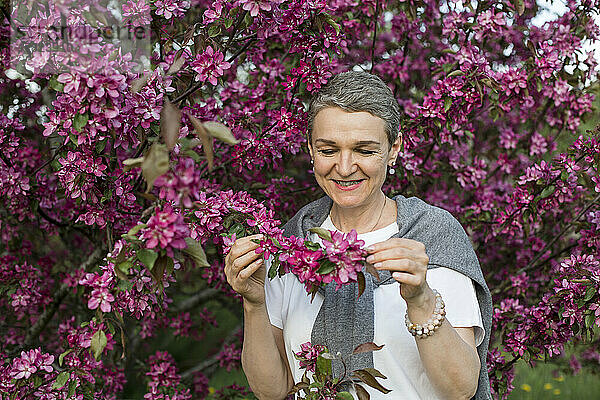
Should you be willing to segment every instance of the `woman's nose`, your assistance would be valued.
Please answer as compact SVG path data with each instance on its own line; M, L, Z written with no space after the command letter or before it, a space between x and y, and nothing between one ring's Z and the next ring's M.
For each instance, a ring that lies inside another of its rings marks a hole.
M354 156L353 156L352 152L346 152L342 151L340 153L337 165L338 174L342 177L347 177L353 174L357 170L357 166L354 160Z

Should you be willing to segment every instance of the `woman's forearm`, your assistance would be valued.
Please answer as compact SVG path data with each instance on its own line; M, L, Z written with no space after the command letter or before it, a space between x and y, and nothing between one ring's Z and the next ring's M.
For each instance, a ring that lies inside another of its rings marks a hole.
M471 346L464 341L445 318L441 326L430 336L421 339L415 338L421 360L430 381L440 396L445 399L470 399L477 390L480 365L478 354ZM435 297L432 291L425 302L421 304L408 305L408 316L412 323L424 324L431 316L435 307Z
M244 338L241 358L242 366L251 388L260 400L283 400L293 384L293 380L288 373L287 361L282 358L277 346L265 305L252 305L244 300Z

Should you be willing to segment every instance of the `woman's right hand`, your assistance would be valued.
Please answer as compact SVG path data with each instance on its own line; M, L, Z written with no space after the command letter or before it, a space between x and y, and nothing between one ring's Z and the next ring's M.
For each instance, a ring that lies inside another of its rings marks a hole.
M243 297L245 301L252 303L254 305L260 305L265 303L265 293L264 288L266 271L262 254L257 254L254 250L258 248L258 245L250 240L255 239L262 239L263 235L258 234L240 238L235 241L225 259L225 266L224 270L228 282L233 289Z

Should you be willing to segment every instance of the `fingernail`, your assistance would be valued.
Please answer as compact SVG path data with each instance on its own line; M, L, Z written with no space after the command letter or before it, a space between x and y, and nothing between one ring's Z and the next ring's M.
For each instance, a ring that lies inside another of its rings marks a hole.
M366 250L369 251L373 251L374 249L374 247L373 246L370 246L366 247Z
M366 260L367 262L371 263L373 260L374 258L375 257L371 255L367 257Z
M382 263L380 262L376 263L375 262L374 266L377 270L378 269L382 266Z

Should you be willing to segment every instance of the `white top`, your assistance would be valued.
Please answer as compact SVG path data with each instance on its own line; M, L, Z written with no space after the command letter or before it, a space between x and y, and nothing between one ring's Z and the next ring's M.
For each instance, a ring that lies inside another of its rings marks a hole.
M379 345L385 344L384 349L373 352L374 367L389 378L377 380L385 387L393 391L386 395L363 384L373 400L410 399L438 399L421 362L415 339L408 331L405 324L406 301L401 297L398 282L374 288L375 331L374 342ZM321 294L317 293L312 303L303 286L293 274L287 274L281 277L276 276L273 280L265 279L266 305L271 324L283 330L283 334L287 358L290 365L295 383L300 382L304 372L292 353L300 351L300 345L311 340L312 328L324 299ZM427 270L426 279L430 287L438 290L445 303L447 321L454 327L475 327L475 340L477 346L483 341L484 333L481 315L473 284L470 278L452 269L443 266ZM393 223L376 231L357 235L365 243L364 247L386 240L399 231L397 223ZM329 216L321 226L326 229L337 231ZM316 234L311 234L311 241L323 244ZM265 264L267 272L271 264L268 259Z

